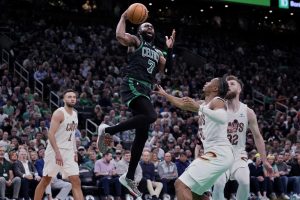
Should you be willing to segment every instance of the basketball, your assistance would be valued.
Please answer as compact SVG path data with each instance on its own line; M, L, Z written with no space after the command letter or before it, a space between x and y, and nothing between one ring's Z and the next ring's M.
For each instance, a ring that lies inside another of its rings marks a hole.
M134 3L129 6L127 10L127 17L129 21L133 24L140 24L146 21L148 17L148 11L145 5L144 5L140 3Z

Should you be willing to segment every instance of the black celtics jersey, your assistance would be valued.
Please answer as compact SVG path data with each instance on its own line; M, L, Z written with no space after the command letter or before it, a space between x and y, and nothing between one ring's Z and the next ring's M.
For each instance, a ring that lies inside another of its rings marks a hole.
M129 65L123 69L123 74L126 76L132 77L133 78L151 83L153 82L155 78L155 74L158 72L158 68L159 58L162 54L162 52L154 47L153 45L149 43L142 40L141 41L141 45L133 52L128 55L128 59Z

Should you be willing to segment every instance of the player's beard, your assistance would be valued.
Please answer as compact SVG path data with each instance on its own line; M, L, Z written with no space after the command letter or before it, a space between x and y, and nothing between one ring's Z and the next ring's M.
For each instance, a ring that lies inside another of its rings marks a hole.
M237 92L235 91L228 91L225 97L225 99L229 100L233 99L237 96Z
M74 105L70 103L65 103L66 106L70 108L73 108L75 104Z
M144 40L149 43L152 43L154 39L154 35L150 36L146 33L148 32L141 32L141 35Z

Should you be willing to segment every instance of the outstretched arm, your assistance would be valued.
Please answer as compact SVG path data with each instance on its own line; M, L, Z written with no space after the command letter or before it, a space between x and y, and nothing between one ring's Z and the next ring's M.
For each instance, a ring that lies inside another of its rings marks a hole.
M168 101L175 106L181 109L193 112L198 112L199 106L195 100L193 103L189 103L184 101L184 98L180 98L173 96L169 94L159 85L157 85L156 88L157 90L153 92L155 93L166 98L167 100ZM195 104L197 105L192 105Z

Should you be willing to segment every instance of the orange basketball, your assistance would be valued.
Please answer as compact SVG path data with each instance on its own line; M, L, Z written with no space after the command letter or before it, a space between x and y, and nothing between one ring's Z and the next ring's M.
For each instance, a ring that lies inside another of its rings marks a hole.
M127 10L127 17L130 22L134 24L140 24L146 21L148 17L148 11L145 5L144 5L140 3L134 3L130 5Z

